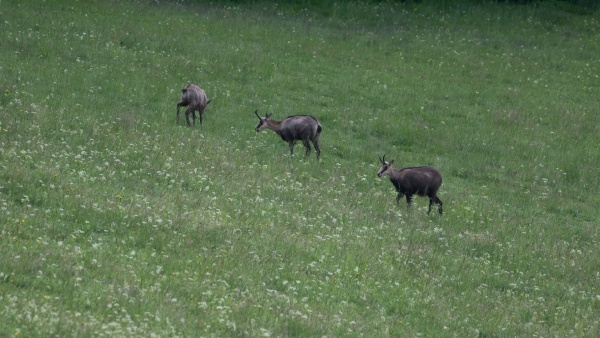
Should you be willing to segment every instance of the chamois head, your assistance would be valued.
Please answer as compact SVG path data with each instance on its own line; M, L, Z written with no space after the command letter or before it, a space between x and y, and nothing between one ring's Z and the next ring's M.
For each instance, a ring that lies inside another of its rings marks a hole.
M385 155L384 153L383 158L379 157L380 161L382 165L377 174L379 178L380 177L384 175L389 175L392 169L392 165L394 161L394 160L387 162L385 160Z
M256 128L255 127L256 132L259 132L267 127L267 120L270 120L270 118L272 114L265 114L267 115L263 118L258 115L258 110L256 110L255 113L257 117L258 117L260 121Z

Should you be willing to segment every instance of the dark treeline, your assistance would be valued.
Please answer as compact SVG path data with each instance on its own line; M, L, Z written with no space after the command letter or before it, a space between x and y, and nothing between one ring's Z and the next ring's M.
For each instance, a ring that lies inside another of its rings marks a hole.
M383 3L387 2L414 3L425 3L429 2L442 3L445 5L470 3L477 4L492 2L512 4L531 5L545 3L552 3L561 6L568 6L575 10L576 8L585 9L600 9L600 0L345 0L346 1L356 1L366 3ZM243 3L256 4L254 3L268 2L293 5L298 6L303 6L322 5L326 3L344 2L344 0L292 0L285 1L271 0L218 0L215 2ZM194 0L198 2L202 2L205 0Z
M600 0L497 0L497 2L515 3L520 4L527 4L538 3L549 2L569 4L577 6L585 7L590 8L598 8L600 4Z

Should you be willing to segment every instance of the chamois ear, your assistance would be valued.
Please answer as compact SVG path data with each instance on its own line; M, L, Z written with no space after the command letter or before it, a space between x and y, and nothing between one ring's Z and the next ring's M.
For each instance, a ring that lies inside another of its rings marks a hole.
M272 112L271 114L266 114L266 117L264 118L270 118L272 116Z
M390 161L389 162L390 165L394 163L394 160L392 160Z

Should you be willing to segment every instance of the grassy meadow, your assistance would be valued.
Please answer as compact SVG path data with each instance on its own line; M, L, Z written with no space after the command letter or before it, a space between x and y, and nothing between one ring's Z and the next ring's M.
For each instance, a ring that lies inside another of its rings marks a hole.
M592 337L600 335L600 248L598 194L600 167L600 12L553 2L517 5L485 1L361 2L297 2L286 5L265 1L241 2L0 0L0 337L416 337ZM444 203L444 215L426 214L428 199L416 197L410 210L395 201L396 193L389 179L376 177L382 154L397 166L432 165L441 170L444 180L439 196ZM322 122L321 159L305 158L301 143L290 158L288 145L270 131L255 133L255 110L279 120L293 114L312 114ZM211 100L202 126L174 122L181 88L190 82L198 83Z

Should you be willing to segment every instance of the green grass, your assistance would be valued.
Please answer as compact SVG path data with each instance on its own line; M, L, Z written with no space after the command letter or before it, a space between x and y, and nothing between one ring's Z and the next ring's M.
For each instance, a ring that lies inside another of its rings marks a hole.
M363 2L277 5L267 2L46 1L37 3L0 0L0 335L30 337L67 336L330 336L510 336L591 337L600 335L599 187L600 75L600 14L544 2L527 6L481 2L367 3ZM427 199L416 198L411 211L396 205L392 183L376 176L382 153L399 166L434 165L445 179L440 192L446 214L426 216ZM321 160L305 159L300 145L291 159L287 144L271 132L255 133L256 109L280 119L293 114L314 114L323 124ZM212 100L203 126L186 127L175 123L175 107L183 85L198 82Z

